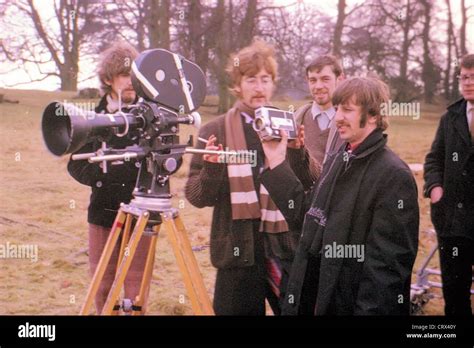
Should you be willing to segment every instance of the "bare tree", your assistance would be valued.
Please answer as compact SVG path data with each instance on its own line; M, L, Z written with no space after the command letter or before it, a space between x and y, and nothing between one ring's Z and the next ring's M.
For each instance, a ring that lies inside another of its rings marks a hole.
M430 37L431 15L432 5L431 0L420 0L424 10L424 20L422 36L423 50L422 75L423 85L424 83L424 94L425 102L432 103L436 91L437 85L441 78L439 69L434 63L431 57L430 52L430 46L431 42Z
M447 52L446 67L444 73L444 95L447 101L451 98L451 94L450 81L451 76L452 56L453 34L453 30L452 13L451 9L450 0L445 0L446 4L448 17L447 28L447 43L446 41Z
M468 53L467 51L466 44L466 30L468 17L467 16L467 9L465 4L465 0L461 0L461 11L462 21L460 29L460 50L461 56L462 56Z
M52 76L58 77L61 82L61 90L76 90L78 81L79 65L81 47L85 43L86 37L92 35L102 27L93 14L98 5L88 0L60 0L55 2L53 10L54 14L53 19L60 31L54 30L40 14L32 0L13 2L9 6L29 19L29 24L34 31L35 37L23 37L16 41L2 41L1 47L6 59L21 65L28 63L35 64L41 76L33 80L40 81ZM44 66L50 61L54 62L55 70L44 71Z
M333 40L333 44L332 53L336 56L341 57L342 41L342 35L344 26L344 22L346 18L346 12L345 14L346 5L346 1L344 0L339 0L338 3L338 13L334 31Z

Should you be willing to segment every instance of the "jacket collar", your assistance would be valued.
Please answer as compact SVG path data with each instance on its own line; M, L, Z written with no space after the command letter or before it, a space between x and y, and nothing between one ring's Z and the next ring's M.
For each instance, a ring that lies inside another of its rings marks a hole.
M99 113L106 110L107 103L107 99L106 98L107 94L103 95L99 102L98 106L95 108L95 112Z
M458 114L462 114L464 110L464 115L465 113L465 111L467 102L463 97L455 102L449 105L447 109L451 112L454 113Z
M469 134L466 112L467 102L464 98L462 98L456 102L452 104L448 107L448 112L453 116L448 118L453 124L455 129L456 129L460 136L467 145L470 146L471 142Z
M353 154L355 157L355 159L363 158L371 154L381 148L385 146L387 142L387 135L382 133L384 132L380 129L376 129L371 133L370 133L364 141L354 150Z
M95 112L99 113L103 112L107 112L107 103L108 105L107 96L109 94L106 94L102 96L99 102L99 103L95 109ZM132 103L132 104L136 104L138 101L138 97L137 95L135 99Z

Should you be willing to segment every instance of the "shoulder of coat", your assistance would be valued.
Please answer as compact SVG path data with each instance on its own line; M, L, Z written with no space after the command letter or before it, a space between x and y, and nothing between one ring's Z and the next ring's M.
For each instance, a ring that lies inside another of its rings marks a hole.
M294 116L295 120L299 123L301 123L303 120L304 115L306 114L311 107L312 106L312 102L308 102L300 107L295 111Z

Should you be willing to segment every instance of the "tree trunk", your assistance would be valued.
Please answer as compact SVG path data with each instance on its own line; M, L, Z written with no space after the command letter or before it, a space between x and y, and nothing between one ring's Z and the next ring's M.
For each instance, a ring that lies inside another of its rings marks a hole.
M438 81L438 72L430 56L429 46L430 42L430 33L431 11L431 5L429 1L423 0L421 2L424 8L424 16L425 20L423 28L422 38L423 46L423 57L422 78L424 85L424 98L426 103L432 103Z
M256 0L249 0L247 3L246 12L245 16L239 27L239 36L238 34L239 40L238 47L241 48L246 46L250 44L254 35L256 18L257 2Z
M451 97L450 80L451 76L452 54L452 36L453 28L451 8L450 4L450 0L446 0L447 9L448 13L448 26L447 35L448 33L447 42L447 47L448 51L447 54L447 62L444 77L444 95L446 100L449 100Z
M344 23L346 16L345 10L346 4L345 0L339 0L338 3L338 14L334 32L333 41L333 45L332 54L338 57L341 57L342 43L342 34L344 26Z
M465 4L465 0L461 0L461 5L462 23L460 29L460 42L461 56L463 56L467 54L466 41L466 36L467 16L467 10Z
M400 71L399 75L402 80L407 80L407 71L409 51L410 44L409 41L409 33L411 26L411 13L410 0L407 0L405 19L403 26L403 35L402 54L400 66Z
M216 48L217 65L214 72L218 82L218 94L219 98L218 109L218 114L226 112L229 107L229 95L227 74L225 70L226 65L230 52L230 47L232 47L232 42L230 42L227 36L230 31L228 29L232 27L232 0L229 0L229 11L227 14L225 7L224 0L219 0L216 11L220 14L221 17L226 19L222 24L223 30L219 30L219 37L217 41Z
M169 23L170 15L170 4L169 0L148 0L148 6L149 12L146 18L148 32L149 44L149 48L162 48L169 49L170 43Z

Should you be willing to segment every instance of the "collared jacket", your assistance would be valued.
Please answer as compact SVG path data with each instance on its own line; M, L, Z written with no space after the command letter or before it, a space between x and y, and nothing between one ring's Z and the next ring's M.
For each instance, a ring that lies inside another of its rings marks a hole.
M129 203L132 197L132 193L137 179L138 171L135 160L126 161L122 164L115 165L108 162L108 173L104 174L98 163L90 163L86 160L73 160L70 158L67 168L71 176L80 183L91 187L90 203L88 209L88 222L97 225L105 227L111 227L113 223L121 203ZM135 143L126 136L121 138L113 136L107 142L108 146L118 149L133 145ZM101 146L101 143L96 140L86 144L73 154L96 152ZM106 112L107 103L106 96L103 96L95 110L96 113Z
M474 145L470 137L466 113L467 100L461 99L448 107L447 111L442 117L429 153L426 157L424 167L424 177L425 181L424 190L425 197L430 197L431 190L437 186L441 186L444 192L440 201L431 205L431 218L438 236L443 237L459 236L474 239Z
M262 181L276 204L293 228L302 228L302 234L293 263L283 308L283 315L300 315L301 296L310 258L320 260L316 268L318 284L315 288L316 306L309 311L317 315L408 315L410 304L410 285L412 269L416 257L418 241L419 213L416 182L408 166L386 146L386 136L376 129L349 155L344 149L329 156L319 180L307 194L286 163L262 173ZM336 246L363 247L363 253L357 258L347 254L339 255L336 250L328 254ZM293 209L289 209L285 202L291 199L295 202ZM316 192L325 192L325 198L316 196ZM285 189L281 189L281 182L285 182Z

